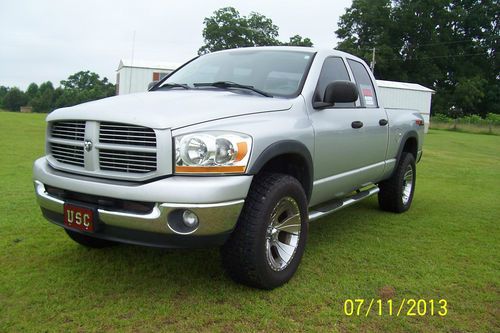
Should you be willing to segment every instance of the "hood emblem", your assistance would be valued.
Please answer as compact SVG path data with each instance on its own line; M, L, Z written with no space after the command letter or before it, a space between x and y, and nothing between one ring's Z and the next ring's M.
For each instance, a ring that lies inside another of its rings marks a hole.
M93 145L92 141L88 140L85 140L84 143L84 147L85 151L90 152L92 149Z

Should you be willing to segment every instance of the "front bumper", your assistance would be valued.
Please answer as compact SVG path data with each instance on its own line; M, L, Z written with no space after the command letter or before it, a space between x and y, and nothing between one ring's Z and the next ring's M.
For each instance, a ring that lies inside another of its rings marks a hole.
M46 192L46 186L106 198L154 203L152 210L145 214L141 214L119 210L115 210L97 205L97 220L101 227L98 231L86 234L94 237L135 244L159 247L193 247L222 244L232 231L237 221L253 176L189 177L174 176L146 183L139 183L105 180L75 175L58 171L49 166L45 158L39 158L34 165L34 180L37 199L44 215L48 220L63 227L64 201ZM199 226L188 234L178 232L171 228L167 222L171 213L180 209L189 209L199 217Z

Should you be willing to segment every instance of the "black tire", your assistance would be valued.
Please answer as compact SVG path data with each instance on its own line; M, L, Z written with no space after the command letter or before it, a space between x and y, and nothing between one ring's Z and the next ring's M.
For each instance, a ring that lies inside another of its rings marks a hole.
M69 237L74 241L79 244L89 248L103 248L115 245L118 243L110 241L85 235L84 234L73 231L66 229L65 230L66 232Z
M416 165L414 156L410 153L403 152L399 163L391 178L384 181L379 184L380 191L378 194L379 207L383 210L397 213L401 213L406 211L410 208L414 195L416 180ZM412 177L411 189L405 193L405 188L409 182L405 178L405 173L406 175L411 167Z
M298 267L304 251L307 237L308 223L307 198L301 185L295 178L282 174L271 173L257 176L253 182L236 226L228 241L221 249L222 261L224 267L229 276L238 282L253 287L264 289L272 289L282 285L291 279ZM285 266L285 260L270 258L269 256L277 256L279 251L277 242L283 246L282 240L291 243L289 237L298 237L294 243L295 249ZM294 221L285 228L278 219L277 213L284 204L294 209L293 215L287 216L288 210L283 213L282 221L291 221L294 217ZM277 265L280 260L283 265L279 268L273 268L273 264ZM291 233L282 229L298 228ZM278 221L277 228L272 228L273 221ZM269 246L270 242L275 242L274 252L272 251L273 245ZM300 215L300 227L297 219Z

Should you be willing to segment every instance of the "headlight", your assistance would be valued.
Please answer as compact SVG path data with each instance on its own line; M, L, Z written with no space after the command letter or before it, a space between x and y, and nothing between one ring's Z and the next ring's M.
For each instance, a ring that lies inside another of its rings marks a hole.
M245 134L230 132L217 132L205 132L195 133L174 137L175 147L175 173L244 173L246 169L249 159L252 142L251 137Z

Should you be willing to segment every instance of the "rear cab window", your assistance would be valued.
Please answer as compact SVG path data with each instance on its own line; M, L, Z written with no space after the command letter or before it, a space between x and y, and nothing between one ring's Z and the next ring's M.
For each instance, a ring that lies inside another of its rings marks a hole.
M351 59L347 59L348 63L354 76L354 78L358 87L359 95L361 100L362 106L369 108L377 108L378 106L377 98L375 88L370 76L367 71L364 65L357 61Z

